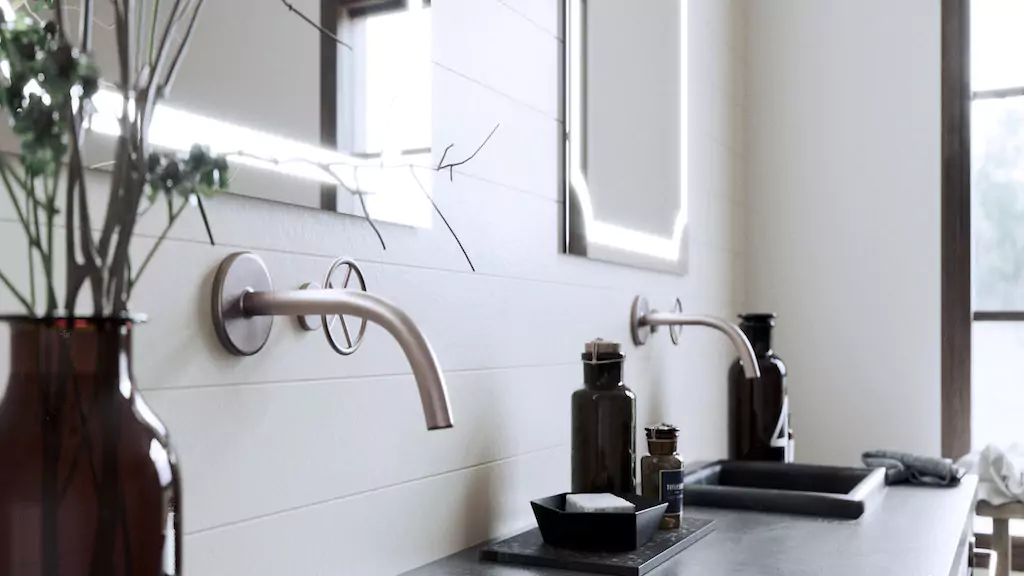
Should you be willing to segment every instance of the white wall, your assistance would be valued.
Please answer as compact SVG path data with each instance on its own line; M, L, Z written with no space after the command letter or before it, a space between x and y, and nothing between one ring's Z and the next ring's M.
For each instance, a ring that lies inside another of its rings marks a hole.
M448 179L439 177L435 195L479 268L472 274L439 221L431 231L384 226L389 249L383 252L365 224L353 218L230 196L210 202L209 211L219 245L207 246L197 215L191 215L173 233L139 287L133 306L153 319L137 333L135 373L146 398L170 428L184 472L185 570L192 576L279 576L283 574L395 574L533 521L528 499L568 489L569 396L582 380L579 356L584 342L597 336L626 343L627 381L638 393L640 423L670 420L682 427L682 450L689 460L725 455L725 372L734 355L725 338L704 329L686 329L681 347L673 348L664 332L642 350L628 345L627 313L634 294L643 293L662 308L680 295L688 311L732 315L743 307L746 255L742 137L744 52L740 1L691 0L690 212L693 216L690 274L684 278L559 255L557 0L435 0L436 152L449 143L478 143L497 122L502 126L483 153ZM397 346L381 330L370 328L363 348L351 358L334 355L319 334L304 333L289 319L279 318L267 348L255 358L233 358L219 347L209 322L209 282L220 259L237 250L254 250L265 258L279 289L321 277L333 257L348 254L362 261L371 290L402 305L428 334L447 377L457 426L450 431L426 432L412 376ZM0 268L24 273L24 254L9 205L0 204ZM161 214L149 215L139 249L152 242ZM0 310L15 310L11 297L0 292Z
M939 0L796 0L780 1L754 0L748 7L748 139L750 306L779 312L777 349L788 365L798 460L828 463L855 463L864 449L885 447L938 455L940 448L940 13Z

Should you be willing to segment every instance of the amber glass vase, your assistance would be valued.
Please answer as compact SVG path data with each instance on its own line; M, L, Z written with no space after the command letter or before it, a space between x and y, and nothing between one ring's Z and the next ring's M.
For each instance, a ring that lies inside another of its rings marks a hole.
M10 366L7 386L0 404L0 575L9 576L180 576L180 492L176 461L164 427L143 400L134 385L131 368L131 336L134 321L123 319L53 319L4 318L10 329Z

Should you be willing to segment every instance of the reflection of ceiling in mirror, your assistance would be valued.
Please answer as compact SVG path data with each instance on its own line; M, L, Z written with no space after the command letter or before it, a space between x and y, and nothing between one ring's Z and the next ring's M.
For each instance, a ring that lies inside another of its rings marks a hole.
M687 73L687 43L684 38L679 44L678 62L680 77L678 96L679 145L676 158L668 159L672 164L679 163L678 185L672 188L679 192L678 210L671 222L671 229L662 234L654 234L604 220L604 211L599 219L595 213L594 202L583 167L583 144L580 134L587 135L582 99L584 87L583 71L578 58L583 53L582 0L569 0L567 12L570 42L569 51L572 62L568 67L567 94L569 98L567 121L567 132L573 140L568 148L567 161L568 177L573 191L578 199L585 223L587 243L610 247L673 262L680 260L682 241L688 219L686 188L688 176L687 116L688 104L686 85ZM679 10L679 31L687 31L687 11L685 1Z

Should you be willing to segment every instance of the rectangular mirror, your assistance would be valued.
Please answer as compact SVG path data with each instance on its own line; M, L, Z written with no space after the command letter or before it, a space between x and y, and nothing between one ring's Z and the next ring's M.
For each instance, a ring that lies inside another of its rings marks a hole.
M565 42L562 89L565 136L562 163L565 252L590 258L686 274L689 230L687 198L687 2L637 2L633 0L562 0L562 19Z
M432 129L431 0L262 0L258 2L204 1L191 41L167 95L155 111L149 141L157 147L188 150L193 142L207 143L214 152L228 154L232 168L231 193L357 215L368 213L374 220L424 227L432 224L432 209L425 196L431 193L435 171L431 165ZM101 70L117 71L114 33L102 25L115 17L109 2L96 2L95 52ZM98 113L90 128L95 132L117 134L116 116L120 98L112 91L101 91L94 100ZM149 0L139 6L164 10L174 2ZM90 144L90 156L96 159L103 144ZM115 80L105 73L104 80L112 84Z

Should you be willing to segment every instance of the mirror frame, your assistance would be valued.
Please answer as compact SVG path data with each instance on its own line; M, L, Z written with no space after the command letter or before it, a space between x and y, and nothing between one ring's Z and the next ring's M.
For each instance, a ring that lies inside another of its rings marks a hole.
M581 163L586 131L584 116L586 108L586 92L584 86L586 75L585 47L586 31L584 25L587 0L559 0L559 23L563 38L559 60L559 115L562 124L559 151L559 162L562 214L562 252L593 259L648 269L653 269L684 275L688 273L691 228L689 219L688 100L688 1L680 2L680 77L682 84L680 95L680 183L682 199L673 229L673 236L668 238L595 220L591 201Z

